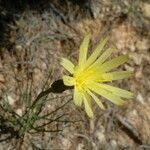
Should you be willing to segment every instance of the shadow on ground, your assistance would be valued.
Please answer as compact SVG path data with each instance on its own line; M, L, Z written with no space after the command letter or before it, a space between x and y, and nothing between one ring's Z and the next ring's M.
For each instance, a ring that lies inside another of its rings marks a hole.
M15 21L19 19L25 11L27 9L35 12L40 14L41 13L44 11L47 11L51 13L58 18L63 22L67 22L68 23L71 21L75 21L80 19L91 15L90 12L91 12L90 7L90 0L86 1L88 0L37 0L39 1L33 0L14 0L16 1L11 0L8 0L4 1L0 1L0 47L7 47L7 49L10 49L12 43L9 43L9 35L11 30L10 25L15 24ZM72 17L69 16L73 15L72 16ZM1 49L0 51L1 53Z

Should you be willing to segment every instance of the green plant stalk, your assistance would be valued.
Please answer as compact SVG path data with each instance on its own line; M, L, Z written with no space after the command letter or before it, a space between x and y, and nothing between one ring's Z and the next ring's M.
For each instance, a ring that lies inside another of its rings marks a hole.
M47 96L51 93L61 93L66 90L69 89L70 89L73 87L69 88L68 87L64 85L62 80L58 80L54 82L50 88L46 90L41 92L34 101L30 107L27 111L23 116L22 121L23 119L23 124L25 124L21 127L20 132L19 130L21 136L23 136L32 129L35 122L38 118L38 116L42 109L44 101L43 102L43 98Z
M30 130L35 122L37 117L36 118L37 114L37 108L39 107L40 110L43 105L43 104L41 101L40 104L38 104L41 99L46 96L53 91L52 90L50 87L49 89L44 91L40 93L34 101L32 105L31 105L29 109L23 117L24 126L21 128L20 133L21 137L23 135L24 137L24 134Z

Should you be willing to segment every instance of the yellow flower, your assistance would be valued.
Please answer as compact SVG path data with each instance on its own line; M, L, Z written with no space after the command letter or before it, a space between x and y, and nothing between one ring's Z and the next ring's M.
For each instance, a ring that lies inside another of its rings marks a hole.
M111 70L125 63L128 59L128 55L123 55L108 61L107 60L113 51L113 49L112 48L108 48L103 52L102 52L106 44L107 40L108 39L102 39L94 51L88 59L87 57L87 53L90 40L90 34L87 34L84 39L80 46L79 60L78 65L75 66L70 60L63 58L61 62L61 64L71 75L68 76L64 75L63 77L63 81L66 86L74 86L74 93L73 100L76 106L81 106L83 102L84 103L85 109L88 116L92 118L93 116L93 112L91 106L91 96L93 99L101 109L105 109L105 108L101 101L97 96L97 94L102 96L107 99L113 103L117 105L123 105L125 101L121 98L132 98L133 94L131 92L109 85L105 83L110 82L114 80L117 80L129 77L132 75L132 71L113 71Z

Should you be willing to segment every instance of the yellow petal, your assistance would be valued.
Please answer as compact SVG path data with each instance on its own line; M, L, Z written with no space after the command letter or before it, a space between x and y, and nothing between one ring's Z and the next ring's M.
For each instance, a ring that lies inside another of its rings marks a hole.
M73 77L68 76L64 75L63 77L63 81L66 86L74 86L75 82Z
M101 101L102 100L98 100L100 99L89 90L87 90L88 94L92 97L100 108L104 110L105 108Z
M106 82L115 80L119 80L122 79L127 78L133 75L133 72L131 71L116 71L114 72L106 73L102 73L101 76L99 72L99 74L95 74L95 77L98 77L94 79L98 80L96 81L99 82Z
M75 87L74 92L73 100L75 104L75 105L80 106L82 105L83 97L81 92Z
M133 98L133 93L130 92L119 88L118 87L114 87L106 84L99 84L100 87L108 91L113 92L111 93L120 97L127 98Z
M102 73L102 77L103 81L102 79L103 82L106 81L104 82L108 81L112 81L113 77L113 75L112 74L104 73L103 75Z
M108 91L103 89L103 88L100 87L98 83L94 83L94 81L92 85L91 83L91 86L89 88L96 93L104 97L113 103L117 105L123 105L125 103L119 96L115 95L112 93Z
M99 67L99 71L100 70L104 71L102 72L107 72L113 69L114 68L115 68L126 62L128 60L128 56L127 55L124 55L120 56L111 60L106 62L100 66L100 68L98 65L97 68Z
M99 44L96 48L92 54L88 59L85 65L85 68L90 66L93 62L95 62L98 57L99 56L107 41L107 38L103 39L99 42Z
M91 67L95 65L100 65L105 61L106 61L108 57L112 54L113 50L112 48L108 48L96 61Z
M85 108L87 115L91 118L93 118L94 114L93 116L93 112L91 108L90 99L89 97L85 92L83 97Z
M118 80L122 79L127 78L133 75L133 72L131 71L114 71L116 72L112 72L103 74L103 75L107 82L108 81ZM107 79L108 79L108 80L107 81Z
M69 60L64 58L62 58L62 60L60 64L68 71L72 74L74 73L74 67L75 67L73 63Z
M83 40L83 41L80 46L79 57L79 66L82 66L86 61L87 57L87 53L90 39L90 34L87 34Z

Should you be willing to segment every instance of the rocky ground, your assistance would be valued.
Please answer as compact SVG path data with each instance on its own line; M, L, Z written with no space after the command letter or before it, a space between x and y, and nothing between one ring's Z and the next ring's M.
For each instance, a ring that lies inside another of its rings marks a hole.
M32 97L35 97L40 91L50 72L51 72L50 80L50 84L54 81L61 78L64 70L60 65L60 58L65 57L69 58L76 63L78 55L78 49L85 32L92 32L91 49L93 49L102 36L109 36L109 41L108 45L113 45L117 48L113 55L125 54L129 54L130 60L120 69L131 70L135 73L132 78L115 82L114 84L131 91L135 94L133 101L129 101L128 105L123 108L119 108L109 103L107 111L103 111L94 105L95 118L91 121L86 115L83 108L77 108L71 101L62 111L62 113L67 113L66 119L71 119L75 122L63 124L59 127L64 130L59 133L40 133L35 135L27 134L21 147L23 149L43 149L54 150L58 149L69 150L118 150L127 150L150 149L150 60L150 32L149 28L150 24L150 1L129 0L121 1L122 0L106 1L95 0L91 1L80 1L68 0L63 1L59 0L54 0L50 2L44 1L32 5L24 4L20 10L17 6L11 4L6 7L5 2L0 8L1 12L0 21L1 28L0 32L2 37L0 43L0 88L1 102L6 94L9 102L18 114L22 116L23 108L21 104L21 98L20 91L26 91L27 87L27 82L32 80ZM55 101L50 101L43 110L48 111L53 110L63 102L67 100L67 96L73 91L67 91L62 94L51 94L50 97L56 97ZM17 149L17 145L18 139L13 139L9 141L0 142L0 149ZM51 126L46 127L51 129ZM63 96L63 98L56 98ZM0 137L4 138L1 134Z

